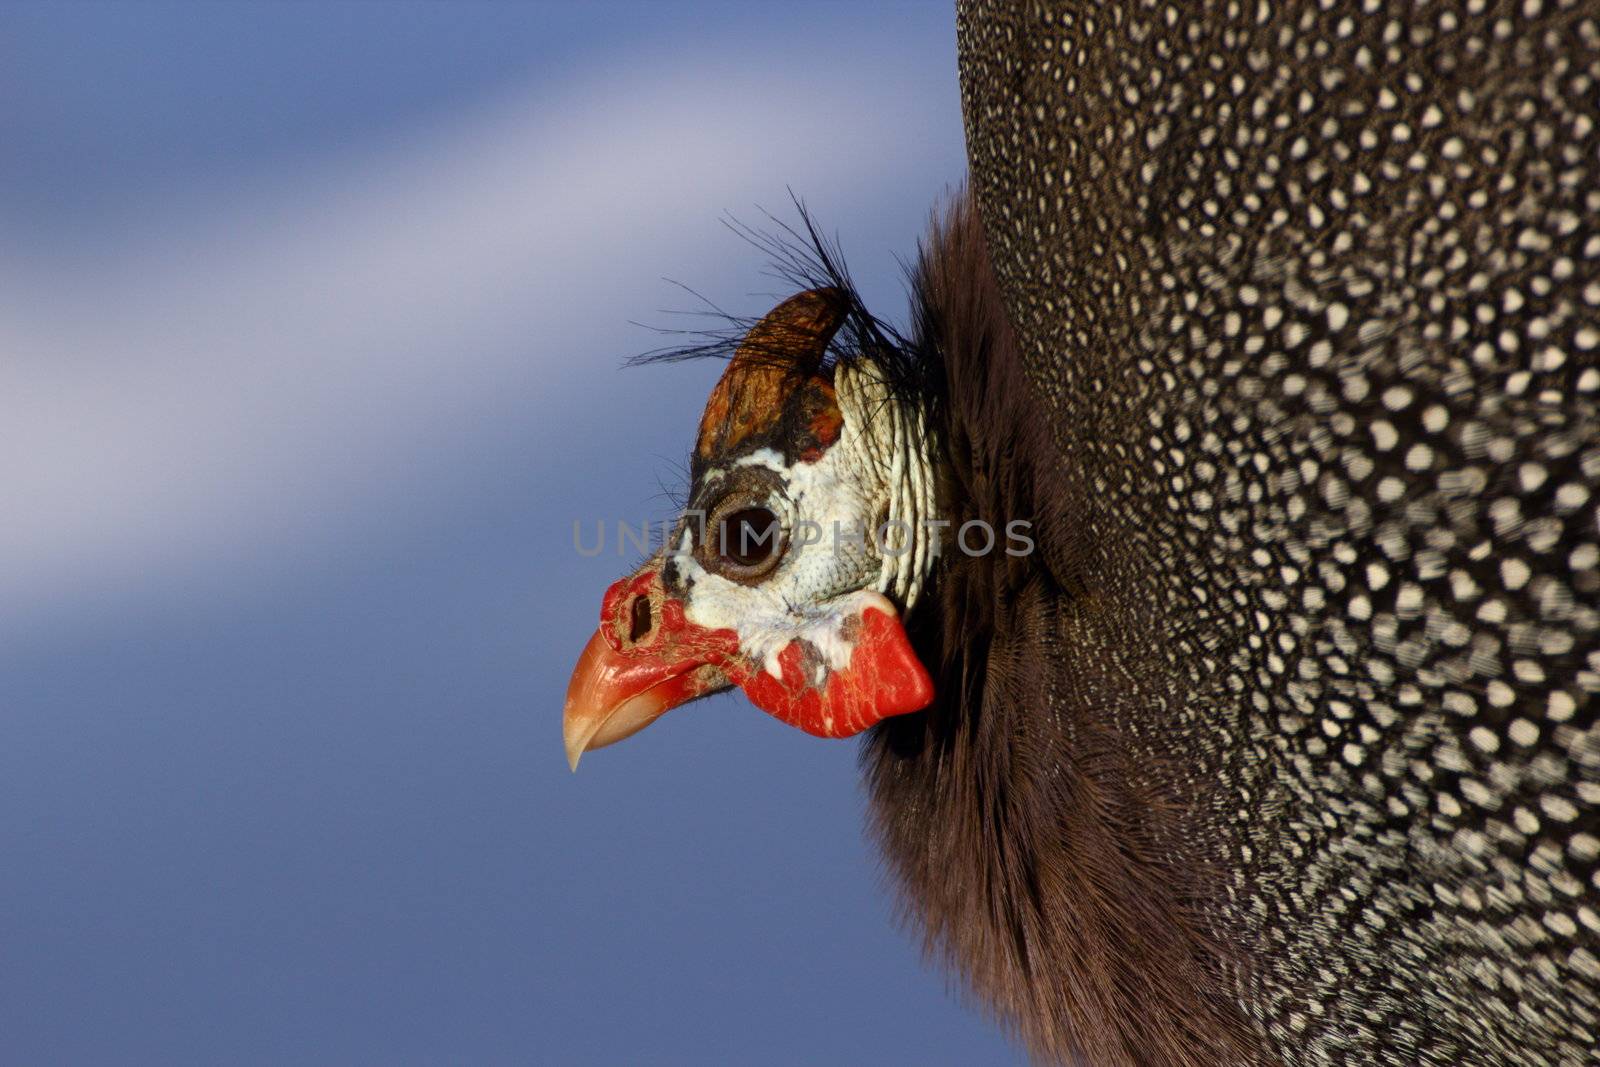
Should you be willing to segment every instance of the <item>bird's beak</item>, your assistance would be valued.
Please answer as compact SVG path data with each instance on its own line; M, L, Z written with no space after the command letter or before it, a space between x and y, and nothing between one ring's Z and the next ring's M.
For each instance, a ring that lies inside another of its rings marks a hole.
M737 637L730 631L709 631L686 622L679 602L664 597L657 575L649 569L614 584L606 593L600 626L581 654L570 681L564 709L563 730L567 760L574 771L585 751L615 743L644 728L670 709L731 685L722 668L727 656L737 651Z

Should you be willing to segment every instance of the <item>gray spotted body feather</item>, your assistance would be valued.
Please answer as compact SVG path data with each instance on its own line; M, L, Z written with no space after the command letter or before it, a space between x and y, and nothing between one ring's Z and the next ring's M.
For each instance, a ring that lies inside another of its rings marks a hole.
M968 885L938 866L914 827L925 818L960 819L948 752L942 769L893 760L885 737L868 753L881 837L929 936L1046 1058L1086 1051L1094 1062L1259 1060L1295 1064L1589 1064L1600 1041L1600 440L1600 16L1594 3L1524 0L1518 3L971 3L960 6L960 58L974 197L1040 432L1060 461L1050 475L1067 524L1050 575L1065 593L1035 644L1060 663L1032 714L1056 721L1063 742L973 801L1000 810L1053 787L1077 737L1111 736L1130 804L1105 803L1137 839L1116 869L1147 870L1184 927L1185 961L1144 957L1121 983L1161 985L1165 965L1193 972L1172 981L1219 1005L1196 1023L1170 1023L1172 991L1097 991L1082 973L1106 952L1028 911L1075 907L1117 929L1119 905L1050 899L1078 841L1006 828L1009 866L1029 878L1031 903L999 899L993 869ZM1215 1055L1191 1035L1211 1026L1243 1037ZM1138 1027L1171 1027L1178 1038L1140 1050ZM972 840L1001 834L975 819ZM1119 1033L1084 1033L1095 1019Z

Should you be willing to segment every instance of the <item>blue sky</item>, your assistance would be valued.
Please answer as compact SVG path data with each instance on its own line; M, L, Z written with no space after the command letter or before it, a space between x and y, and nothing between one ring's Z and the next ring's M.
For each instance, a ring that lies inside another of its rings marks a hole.
M672 277L744 313L771 303L759 258L718 223L786 208L791 185L840 236L871 303L895 315L904 305L897 263L964 164L950 10L924 5L5 5L0 16L0 494L0 1060L33 1063L1009 1063L1018 1054L918 959L863 838L854 744L815 741L728 697L689 707L568 774L560 747L560 704L571 662L594 627L601 591L634 560L572 551L574 518L665 518L715 366L620 367L657 339L629 322L692 306Z

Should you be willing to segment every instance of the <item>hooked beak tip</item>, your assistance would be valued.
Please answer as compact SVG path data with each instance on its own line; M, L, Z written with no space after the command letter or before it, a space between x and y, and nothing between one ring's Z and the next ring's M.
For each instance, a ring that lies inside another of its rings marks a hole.
M580 686L580 676L585 683L593 679L593 674L584 670L584 664L580 664L579 670L574 677L573 691L569 693L563 716L563 739L566 758L572 772L576 772L581 758L589 748L615 709L605 706L610 702L586 686ZM592 648L584 653L584 663L591 663L595 657Z
M669 709L698 693L681 667L626 660L611 650L598 631L581 655L570 683L563 715L563 741L569 767L575 772L582 756L591 749L612 744L644 728Z
M574 774L577 770L580 760L587 748L589 737L584 735L587 731L567 731L564 738L566 758L570 769Z

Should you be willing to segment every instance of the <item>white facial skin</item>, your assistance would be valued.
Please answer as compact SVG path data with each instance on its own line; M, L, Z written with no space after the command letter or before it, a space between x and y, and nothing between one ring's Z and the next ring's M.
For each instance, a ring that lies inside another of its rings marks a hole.
M844 624L870 605L894 613L889 601L874 589L883 565L872 535L882 515L886 491L863 464L853 463L850 449L834 445L817 460L785 466L782 455L767 447L739 458L731 468L756 467L774 472L784 491L773 491L763 503L781 522L787 548L774 569L753 585L734 581L708 570L691 552L693 530L686 525L665 565L687 591L683 601L688 621L704 628L734 630L743 654L776 678L781 675L777 655L795 639L807 641L818 650L825 665L819 665L815 684L824 684L827 670L843 670L849 663L853 645L843 634ZM705 477L716 478L721 472L713 469ZM802 544L803 539L819 537L816 543Z

